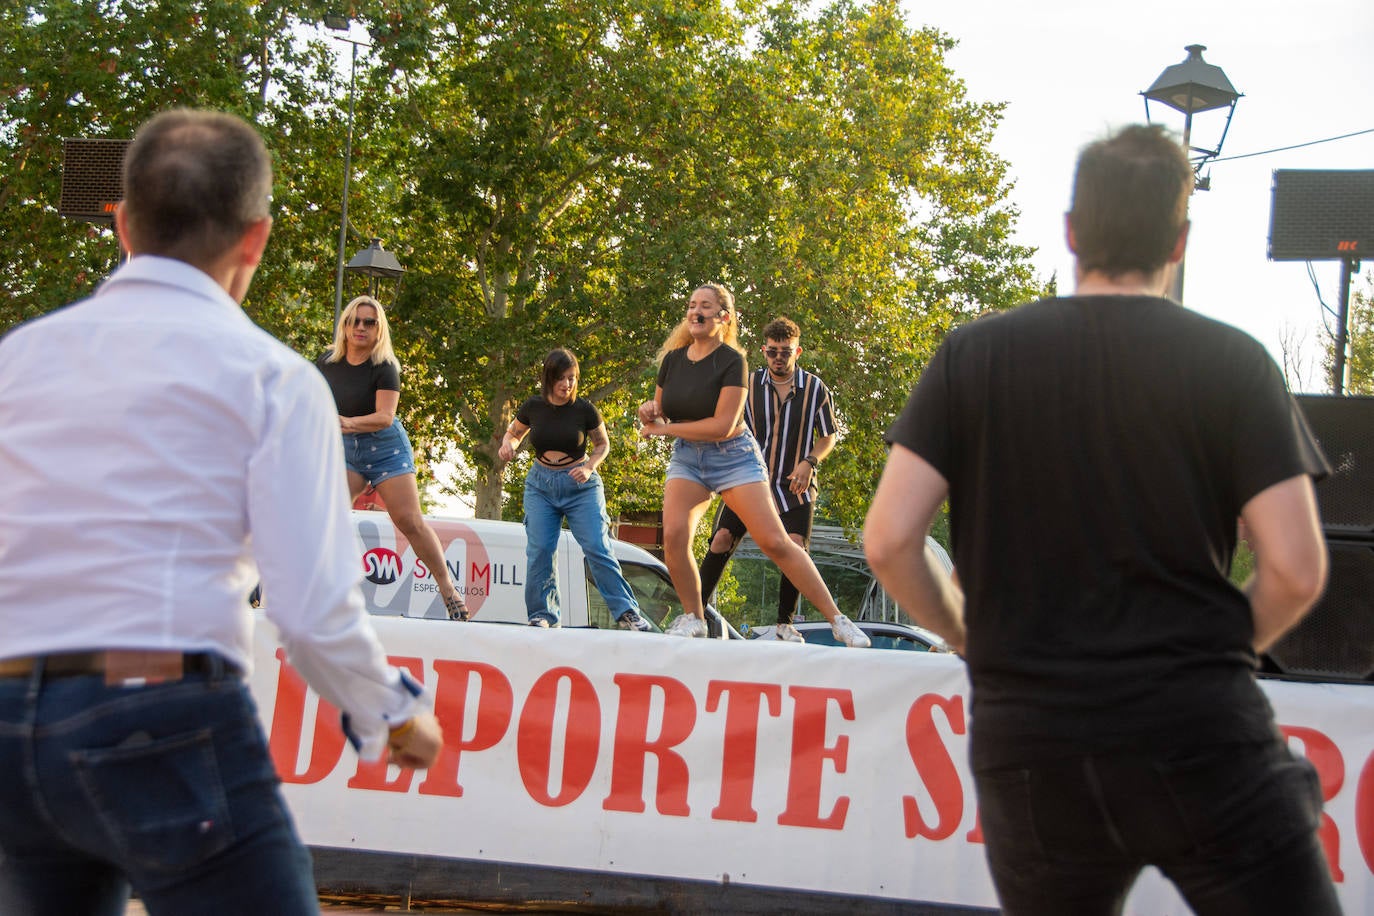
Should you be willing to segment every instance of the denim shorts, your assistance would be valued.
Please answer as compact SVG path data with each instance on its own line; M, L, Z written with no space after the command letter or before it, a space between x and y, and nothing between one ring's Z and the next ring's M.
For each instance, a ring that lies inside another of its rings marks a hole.
M693 481L710 491L719 493L744 484L768 481L768 471L757 442L752 433L746 431L729 439L718 442L701 442L676 439L665 479L684 479Z
M415 473L415 464L411 444L398 418L389 427L370 433L343 433L343 442L347 470L361 475L369 485L373 486L392 477Z

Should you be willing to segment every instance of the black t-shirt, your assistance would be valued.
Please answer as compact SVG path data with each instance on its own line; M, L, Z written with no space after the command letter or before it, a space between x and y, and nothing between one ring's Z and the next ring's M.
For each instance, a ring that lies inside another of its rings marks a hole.
M541 458L548 452L562 452L569 458L556 463L571 464L582 459L586 453L586 434L602 425L603 420L597 408L589 401L580 397L564 405L554 405L541 396L528 398L517 411L516 420L530 428L530 444L536 456Z
M729 345L721 344L704 359L694 362L687 357L687 346L671 351L665 355L657 374L657 384L662 390L661 408L665 418L673 422L687 422L714 417L721 390L726 387L746 387L748 372L746 362L742 354Z
M370 415L376 411L376 391L381 390L400 391L399 367L389 360L375 365L369 359L358 365L351 365L345 357L336 362L325 362L332 350L317 357L316 364L328 382L334 396L339 416L353 417Z
M1272 712L1254 680L1253 625L1248 599L1228 581L1240 511L1249 499L1273 484L1301 474L1323 475L1326 465L1275 364L1258 342L1235 329L1154 297L1077 297L1046 300L973 322L948 335L887 437L921 455L949 481L953 556L964 587L974 728L974 766L1008 765L1078 749L1130 748L1144 744L1261 740L1273 734Z

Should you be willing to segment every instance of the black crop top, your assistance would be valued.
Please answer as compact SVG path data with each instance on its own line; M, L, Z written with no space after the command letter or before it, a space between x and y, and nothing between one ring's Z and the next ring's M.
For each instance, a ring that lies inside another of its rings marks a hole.
M567 404L554 405L540 395L526 400L516 412L516 420L529 427L530 446L541 461L547 452L561 452L569 457L556 464L571 464L581 460L586 454L586 434L602 425L603 419L596 407L589 401L580 397Z
M662 390L661 408L664 416L671 422L687 422L714 417L721 390L726 387L746 387L748 371L744 356L729 345L721 344L711 354L699 361L693 363L687 356L687 346L665 354L657 376L657 384Z

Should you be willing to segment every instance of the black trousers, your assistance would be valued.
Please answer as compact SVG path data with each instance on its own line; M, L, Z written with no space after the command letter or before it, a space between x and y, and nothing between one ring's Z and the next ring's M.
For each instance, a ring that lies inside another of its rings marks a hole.
M974 772L989 866L1005 915L1119 914L1130 889L1143 866L1154 865L1177 886L1197 916L1326 916L1340 916L1340 906L1317 833L1322 803L1316 770L1277 739L1260 744L1223 745L1199 749L1072 757L1023 768Z

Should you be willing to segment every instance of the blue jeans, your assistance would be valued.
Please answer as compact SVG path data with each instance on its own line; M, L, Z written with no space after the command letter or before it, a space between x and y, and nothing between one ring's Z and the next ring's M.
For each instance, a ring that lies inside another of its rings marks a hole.
M311 859L299 839L285 805L252 698L245 683L234 675L189 674L180 682L141 687L107 687L101 675L43 678L38 674L0 679L0 913L26 916L123 915L132 885L150 914L318 914Z
M549 469L535 461L527 474L524 493L525 524L527 536L525 598L530 621L542 619L552 626L560 621L560 605L554 560L564 517L573 536L582 549L596 585L615 620L629 610L638 610L637 602L612 551L602 481L595 473L585 483L577 484L566 470Z
M1154 865L1176 885L1197 916L1340 916L1340 906L1316 832L1322 803L1315 769L1277 740L1261 744L1223 745L1187 751L1160 750L1073 758L974 773L989 866L1005 914L1030 914L1117 914L1143 866Z

